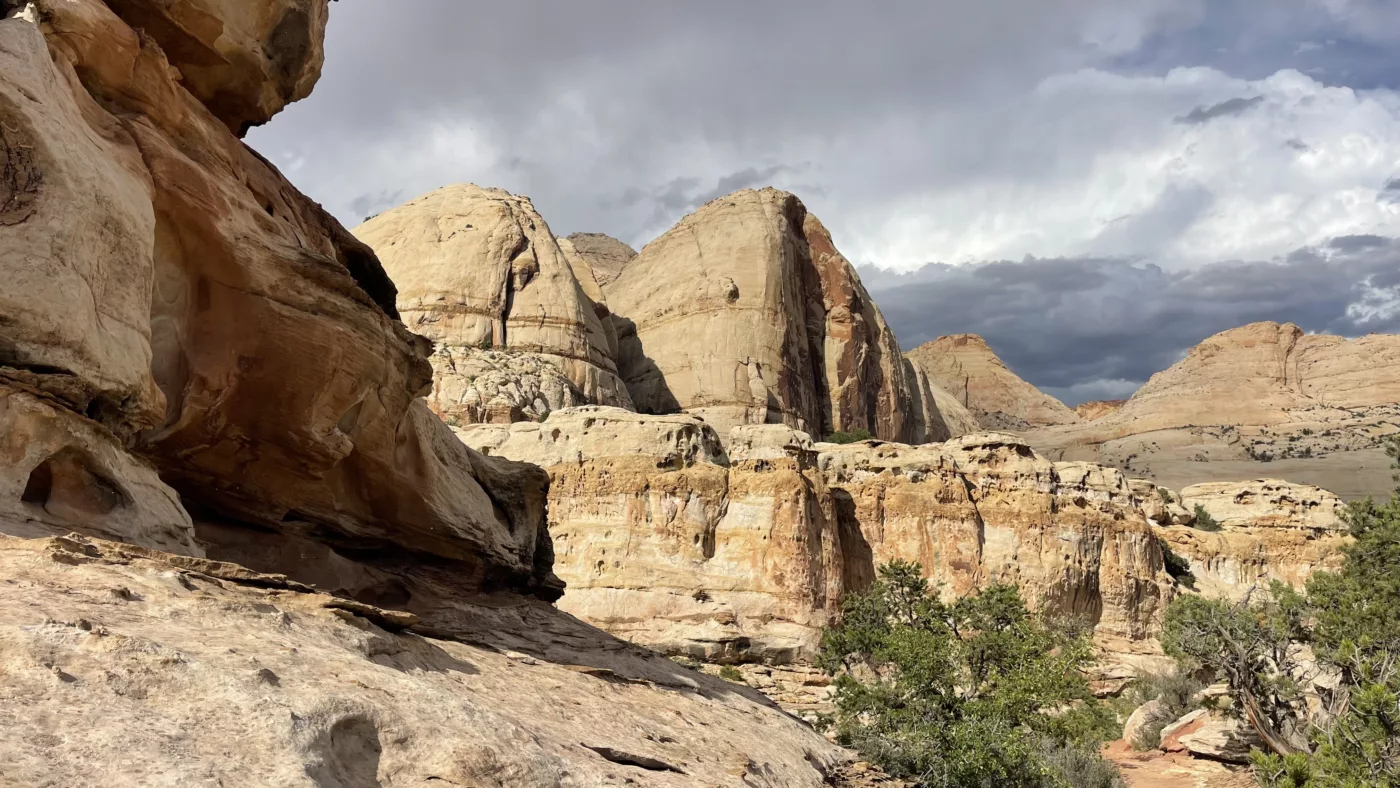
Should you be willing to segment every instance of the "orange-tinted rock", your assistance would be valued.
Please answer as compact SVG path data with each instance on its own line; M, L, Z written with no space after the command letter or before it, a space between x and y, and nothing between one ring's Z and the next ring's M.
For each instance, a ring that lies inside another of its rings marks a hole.
M926 374L930 381L955 397L973 414L984 429L1005 430L1023 430L1031 427L1079 423L1080 417L1062 403L1040 391L1010 370L980 336L966 334L942 337L908 353L910 360Z

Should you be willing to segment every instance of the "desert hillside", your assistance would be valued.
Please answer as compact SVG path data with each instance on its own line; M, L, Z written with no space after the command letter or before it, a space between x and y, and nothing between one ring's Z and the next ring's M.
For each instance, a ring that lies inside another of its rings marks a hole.
M1349 498L1387 495L1393 484L1381 442L1400 428L1400 335L1373 335L1351 340L1334 336L1308 335L1293 324L1255 323L1215 335L1189 351L1181 362L1158 374L1122 406L1085 424L1032 430L1024 433L1031 444L1054 457L1102 462L1174 487L1204 482L1271 476L1319 485Z

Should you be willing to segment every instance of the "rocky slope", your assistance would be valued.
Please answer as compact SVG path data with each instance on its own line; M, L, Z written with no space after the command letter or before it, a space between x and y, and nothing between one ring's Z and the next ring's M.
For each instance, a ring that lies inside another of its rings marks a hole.
M1400 335L1374 335L1354 340L1306 334L1293 324L1257 323L1217 334L1191 350L1181 362L1158 374L1120 408L1087 424L1034 429L1025 436L1050 456L1091 460L1126 468L1131 473L1150 476L1172 487L1266 475L1315 484L1351 497L1388 494L1393 484L1380 442L1400 429Z
M932 383L951 393L972 413L984 429L1020 431L1034 427L1080 423L1080 417L1062 403L1040 391L1008 369L980 336L963 334L943 337L912 350L908 355L910 361L924 372Z
M658 414L685 412L700 415L725 435L734 425L782 423L820 436L863 428L882 439L917 442L950 434L929 397L915 413L913 387L894 337L848 261L836 249L827 231L794 195L772 189L741 191L711 202L646 247L604 290L618 324L622 374L639 412Z
M554 386L540 386L541 402L523 415L540 416L542 412L583 402L630 407L631 401L617 373L616 338L607 324L607 310L591 299L573 264L528 199L497 190L462 185L443 188L374 217L355 230L356 235L373 248L400 291L396 303L410 329L434 341L438 385L430 400L437 413L466 423L486 420L485 403L467 395L477 382L470 363L486 349L526 352L555 366L574 386L553 400ZM503 403L519 397L507 387L498 391ZM587 271L577 271L601 295Z
M433 386L427 344L398 321L396 289L373 254L234 134L309 91L319 67L328 0L35 0L0 21L0 254L7 281L0 303L0 654L0 718L11 735L0 746L0 771L7 785L209 786L235 784L335 787L412 784L821 786L841 784L842 752L756 696L692 674L579 623L545 603L561 593L544 516L549 477L540 469L472 452L420 400ZM504 254L512 293L575 293L567 321L523 321L519 333L583 350L584 329L601 324L542 228L525 220L516 241L539 254ZM515 326L506 310L485 320L468 311L462 323L481 330ZM585 393L594 380L592 339L573 371Z

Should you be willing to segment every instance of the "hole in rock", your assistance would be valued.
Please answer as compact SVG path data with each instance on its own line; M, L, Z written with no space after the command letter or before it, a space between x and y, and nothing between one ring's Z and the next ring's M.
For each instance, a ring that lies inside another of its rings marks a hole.
M118 507L130 505L132 499L118 484L105 476L91 457L79 449L68 447L49 457L31 472L21 499L23 503L43 508L48 514L64 519L80 522L107 515Z

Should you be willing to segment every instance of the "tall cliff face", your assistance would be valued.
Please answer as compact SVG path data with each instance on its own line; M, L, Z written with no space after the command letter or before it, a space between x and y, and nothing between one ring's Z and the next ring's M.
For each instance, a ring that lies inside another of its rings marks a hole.
M983 429L1022 430L1033 427L1079 423L1080 417L1062 403L1040 391L1010 370L980 336L966 334L944 337L916 348L908 354L909 360L927 375L930 381L956 398L974 415Z
M373 254L238 139L235 133L311 89L329 0L33 0L0 20L0 423L0 713L10 734L0 746L5 782L19 785L288 786L650 784L819 788L842 784L843 752L744 688L696 674L585 625L543 602L560 591L544 519L548 476L540 469L468 450L419 398L432 388L427 343L397 320L396 291ZM542 320L533 328L542 342L578 328Z
M863 428L886 440L923 441L913 406L913 393L895 339L852 267L835 248L827 231L793 195L773 189L747 190L711 202L650 244L604 289L618 325L622 373L639 411L657 414L684 412L699 414L724 434L737 425L781 423L818 435ZM926 429L941 438L948 433L941 421Z
M545 466L552 476L549 511L560 573L570 587L559 603L565 610L636 642L708 659L793 661L812 657L824 627L845 595L872 583L877 565L896 559L918 561L949 596L963 595L992 582L1014 582L1034 605L1090 620L1104 644L1122 652L1149 651L1156 621L1175 590L1141 501L1121 472L1085 464L1051 464L1010 435L975 435L941 445L819 444L783 425L738 426L728 435L726 456L714 429L691 415L656 416L589 408L554 413L542 424L465 428L462 439L485 452Z
M573 390L551 398L549 385L535 387L545 398L539 407L531 402L522 415L540 417L550 409L589 403L630 407L631 401L617 373L615 336L605 324L607 312L590 298L568 257L528 199L497 190L463 185L446 187L376 216L355 230L357 236L373 247L399 289L398 306L410 328L435 342L434 364L439 385L430 401L443 416L470 423L488 421L487 414L498 394L475 396L476 388L466 384L478 376L472 368L485 350L508 350L530 354L553 365L573 384Z

